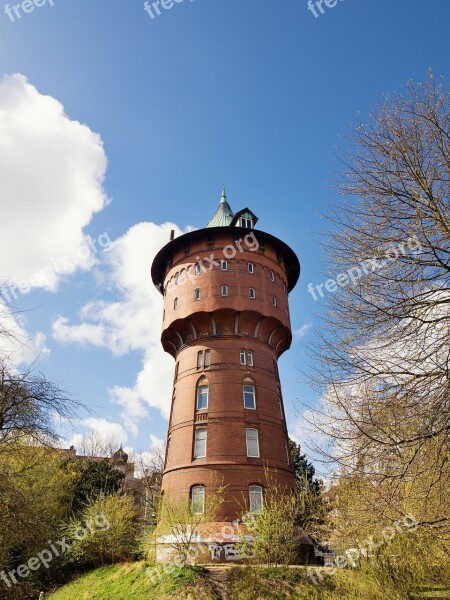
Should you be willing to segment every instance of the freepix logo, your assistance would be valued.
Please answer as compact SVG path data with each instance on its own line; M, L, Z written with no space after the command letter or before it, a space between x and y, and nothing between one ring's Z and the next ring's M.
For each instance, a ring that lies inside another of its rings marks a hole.
M153 2L146 0L144 3L144 9L153 20L156 16L160 16L162 13L161 9L167 11L173 8L175 4L180 4L189 0L157 0ZM189 1L193 3L193 0Z
M326 10L325 10L324 6L329 9L333 8L337 5L339 1L341 2L344 0L308 0L307 4L308 10L310 10L316 19L321 15L325 14Z
M53 7L54 5L54 0L23 0L22 2L14 5L6 4L4 8L4 11L11 21L15 23L16 19L21 19L24 14L28 14L32 12L37 8L43 7L44 5L48 4Z

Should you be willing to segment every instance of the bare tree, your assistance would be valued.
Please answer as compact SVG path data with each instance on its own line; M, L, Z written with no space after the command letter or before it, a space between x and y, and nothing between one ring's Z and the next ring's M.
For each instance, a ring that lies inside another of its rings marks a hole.
M385 99L372 116L370 123L357 125L352 131L350 148L344 159L343 183L340 187L346 199L332 214L333 229L327 244L329 255L327 274L332 282L328 285L327 312L318 352L317 382L326 399L311 420L330 441L321 451L326 458L340 463L346 474L364 474L377 490L376 507L381 512L394 508L401 513L406 505L413 506L426 525L441 525L448 519L450 371L450 135L449 90L443 83L436 83L431 73L423 85L408 84L405 94Z
M135 465L136 472L141 484L139 489L140 497L140 503L143 508L143 514L144 520L149 521L156 525L156 520L159 510L159 506L161 495L161 488L165 457L165 447L164 443L157 444L152 447L151 452L142 452L137 454L133 457Z
M55 419L74 420L81 407L80 403L71 398L60 387L49 381L42 374L34 375L30 372L18 373L7 368L4 364L0 363L0 452L12 444L23 443L51 444L57 440L55 429Z
M119 448L121 440L111 435L106 437L100 434L96 431L90 430L92 431L85 432L82 436L80 442L77 443L77 453L83 456L90 457L99 457L110 458Z

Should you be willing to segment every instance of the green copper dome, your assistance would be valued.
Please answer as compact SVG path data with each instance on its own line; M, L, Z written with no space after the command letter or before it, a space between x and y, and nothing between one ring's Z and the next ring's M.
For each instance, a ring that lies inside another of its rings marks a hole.
M206 227L225 227L230 226L234 216L234 214L228 202L224 188L222 191L222 196L218 207L213 217L208 223Z

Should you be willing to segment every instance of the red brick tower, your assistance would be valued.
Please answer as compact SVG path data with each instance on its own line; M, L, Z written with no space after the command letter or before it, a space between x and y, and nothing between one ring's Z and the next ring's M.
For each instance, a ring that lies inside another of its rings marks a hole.
M289 461L287 430L277 364L278 357L289 348L292 340L287 294L295 287L301 270L295 254L285 243L269 234L255 229L257 218L247 207L234 215L223 191L218 209L206 228L190 232L170 241L156 256L152 266L152 280L164 295L162 343L164 350L172 355L176 361L163 484L163 493L191 498L194 510L202 512L205 497L221 484L226 486L226 500L216 517L217 521L232 521L242 514L243 498L254 511L264 502L265 467L269 468L280 483L293 489L294 480Z

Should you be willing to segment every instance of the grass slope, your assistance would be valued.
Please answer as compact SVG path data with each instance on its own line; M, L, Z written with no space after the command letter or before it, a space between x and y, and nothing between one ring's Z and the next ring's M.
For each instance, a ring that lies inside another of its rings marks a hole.
M314 585L308 577L305 568L273 569L237 567L221 570L217 568L210 571L197 567L178 568L168 575L161 571L161 577L153 578L149 577L158 567L150 567L144 562L136 562L98 569L83 576L48 596L48 600L201 600L218 600L225 598L236 600L396 600L403 600L405 596L392 591L380 589L375 580L362 572L347 570L339 570L331 576L325 576L323 581L318 585ZM441 588L431 587L420 592L413 598L449 598L448 593Z
M176 598L180 600L217 600L203 579L201 569L191 568L178 568L170 576L166 576L154 584L147 574L148 565L144 562L136 562L101 568L82 576L49 596L48 600L148 600L152 598L164 600Z

